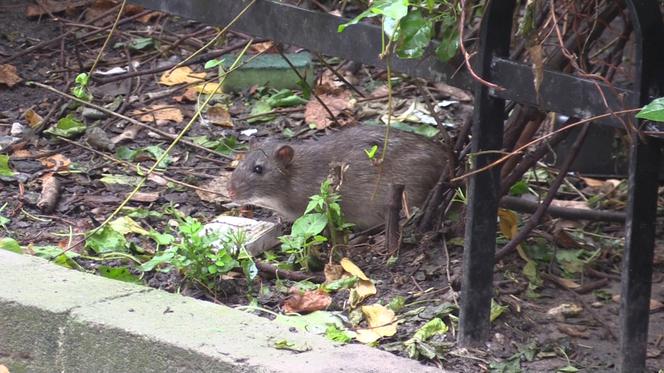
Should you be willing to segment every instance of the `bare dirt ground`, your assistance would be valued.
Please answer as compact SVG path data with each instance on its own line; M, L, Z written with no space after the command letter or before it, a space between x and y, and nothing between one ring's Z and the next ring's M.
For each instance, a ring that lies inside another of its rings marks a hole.
M0 84L0 137L12 145L2 144L0 154L7 154L16 177L0 179L0 215L8 220L0 228L0 235L17 240L26 252L36 252L35 248L50 245L62 248L78 241L82 233L98 225L115 210L134 186L102 181L106 175L135 175L132 168L101 156L117 156L117 150L91 145L90 133L65 142L44 133L42 128L31 128L25 115L30 109L48 120L46 129L57 120L77 110L70 101L45 89L26 85L27 80L43 83L64 91L79 71L88 71L106 33L82 37L99 25L88 26L79 9L62 13L57 21L47 16L26 18L26 1L7 0L0 3L0 60L15 67L22 81L10 88ZM422 361L459 372L548 372L563 371L604 372L614 370L618 357L618 302L623 225L549 220L525 244L530 257L538 260L541 284L531 291L532 281L523 274L525 262L515 253L497 263L494 275L495 301L507 308L492 324L492 335L486 348L474 350L454 349L454 329L429 341L436 349L435 358ZM353 249L347 254L374 281L379 292L371 301L386 304L400 295L407 305L398 313L402 321L395 336L383 339L378 346L405 356L404 342L427 321L439 315L450 326L455 318L463 243L462 213L451 214L444 232L422 238L417 245L404 246L395 263L389 262L379 237L370 237L366 245ZM214 30L197 23L163 15L123 24L111 45L149 35L162 41L158 48L135 52L121 46L108 48L97 68L126 67L129 60L142 61L139 71L157 68L184 59L215 34ZM179 274L150 271L142 278L148 285L234 306L252 304L278 312L285 298L284 285L262 274L251 286L241 275L223 279L213 293L199 287L186 285ZM124 99L115 110L136 118L134 111L159 103L179 109L183 119L150 123L169 135L178 133L195 112L195 102L182 99L182 91L159 95L165 88L158 83L161 71L103 86L93 81L92 87L101 104L109 104L118 96ZM196 122L187 136L207 136L212 140L234 135L244 143L243 129L257 129L259 137L284 134L284 130L303 138L316 133L305 124L304 109L286 112L267 123L249 123L250 102L257 93L255 88L226 97L233 128ZM154 179L141 188L142 195L127 205L145 211L163 212L165 208L174 208L205 223L228 210L223 199L210 198L188 187ZM192 185L208 187L229 171L232 153L225 158L179 143L171 154L173 160L163 175ZM647 366L652 373L664 368L663 345L664 332L662 260L664 246L657 244ZM56 155L70 164L57 172L59 191L54 210L47 213L38 207L45 175L53 172L53 166L43 162L45 157ZM141 274L135 263L116 256L104 259L86 251L80 242L71 251L85 255L76 259L82 270L101 272L104 267L127 267L133 275ZM84 119L87 123L103 130L109 138L128 132L129 122L106 115ZM368 91L385 85L383 72L363 67L353 73L357 85ZM170 142L143 128L122 144L134 149L157 145L163 148ZM455 100L446 115L448 121L459 126L469 111L469 103L439 93L439 98ZM134 237L131 255L142 260L148 260L157 249L152 241ZM145 227L164 232L170 221L162 216L135 218ZM348 312L347 291L335 294L329 310ZM396 88L396 96L408 103L418 95L406 81ZM63 39L15 58L15 54L74 30ZM624 203L624 185L605 195L619 206ZM577 186L602 196L601 186L592 187L572 179ZM549 311L566 304L572 312L552 316ZM149 166L155 159L148 154L132 161ZM239 35L230 36L220 48L243 41ZM276 220L269 212L256 210L256 218ZM343 114L349 122L360 121L351 109ZM574 291L567 280L587 288L585 292ZM13 123L22 123L22 130L10 133ZM202 71L202 63L191 65L195 71ZM385 102L377 99L379 110L385 108ZM526 221L529 215L519 214L520 221ZM7 141L11 135L19 140Z

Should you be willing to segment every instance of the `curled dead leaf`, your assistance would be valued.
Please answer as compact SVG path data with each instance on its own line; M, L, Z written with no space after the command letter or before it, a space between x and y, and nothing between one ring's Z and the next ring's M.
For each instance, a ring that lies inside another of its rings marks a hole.
M395 312L379 304L373 304L375 305L363 306L361 310L367 322L368 328L356 330L356 339L363 343L372 343L385 336L393 336L397 330L397 325Z
M171 71L166 71L160 78L159 83L163 85L170 86L187 83L192 83L204 81L206 74L205 72L195 73L193 71L190 67L184 66L175 69Z
M290 295L283 304L283 310L287 313L306 313L326 309L331 303L331 297L326 293L320 290L314 290L302 292L297 287L292 287L290 290Z
M146 108L134 110L131 115L139 116L139 121L150 123L154 121L158 124L164 124L170 121L178 123L183 121L183 115L180 109L175 107L162 104L157 104Z
M0 84L3 84L11 88L12 87L22 81L22 78L18 75L16 67L12 65L8 64L0 65Z

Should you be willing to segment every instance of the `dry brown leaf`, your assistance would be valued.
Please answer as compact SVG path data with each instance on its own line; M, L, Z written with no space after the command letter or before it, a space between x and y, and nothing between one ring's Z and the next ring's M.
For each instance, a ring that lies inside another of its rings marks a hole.
M120 143L126 140L133 140L140 131L142 127L141 127L137 125L132 125L125 129L123 132L116 136L111 139L111 143L116 144Z
M40 125L43 121L43 117L41 116L31 108L24 113L24 117L27 122L31 128L35 128Z
M316 290L301 292L297 287L292 287L290 290L290 295L283 304L283 310L287 313L306 313L326 309L331 303L331 297L325 292L320 289Z
M572 337L588 339L589 337L588 329L584 326L564 324L562 323L557 323L558 330L563 333Z
M500 231L506 238L511 239L517 235L518 231L518 217L515 212L501 208L498 210L499 222Z
M325 281L326 283L330 283L339 279L341 279L344 273L344 270L342 266L337 264L327 263L324 268Z
M573 237L568 233L564 229L556 227L553 233L554 242L559 246L566 249L580 248L581 244Z
M340 264L343 269L350 274L355 276L362 280L371 281L358 266L352 262L349 258L345 257L341 259Z
M62 12L66 10L73 10L81 6L86 5L92 2L94 0L71 0L67 1L55 0L42 0L35 4L29 4L26 8L26 17L36 17L44 15L51 13L58 13Z
M363 306L361 309L367 321L368 328L355 330L357 331L356 339L363 343L372 343L385 336L391 336L396 334L397 329L396 318L393 311L379 304L375 304L368 306Z
M12 87L22 81L21 77L17 74L17 70L15 66L8 64L0 65L0 84L3 84L11 88Z
M168 86L172 86L180 84L189 83L201 82L205 78L206 74L205 72L195 73L193 71L190 67L184 66L175 69L171 71L166 71L160 78L159 83Z
M200 199L205 202L224 203L229 202L230 200L227 188L230 179L231 171L222 171L220 175L217 176L199 187L208 191L198 189L194 191Z
M204 94L209 95L218 93L223 91L220 87L220 83L206 82L207 83L200 84L193 87L195 91L195 92Z
M198 95L197 88L193 86L191 86L186 89L182 95L178 96L173 96L173 99L177 102L196 102L197 100Z
M541 44L537 44L532 46L527 49L530 56L532 62L533 74L533 85L539 102L539 93L543 78L544 63L543 58L543 52Z
M132 201L141 202L154 202L158 200L159 198L159 193L153 192L136 192L131 198Z
M462 102L469 102L473 100L473 98L470 94L463 90L459 88L451 86L441 82L436 82L438 83L434 83L434 86L437 91L450 98Z
M143 109L134 110L131 115L138 116L140 121L150 123L154 121L158 124L165 124L170 121L178 123L183 121L183 115L180 109L175 107L162 104L156 104Z
M265 41L267 42L255 43L249 48L258 53L277 53L278 51L274 46L273 42L271 41Z
M71 163L70 159L61 154L56 154L45 158L41 158L40 161L45 167L50 169L54 172L64 171L68 169L68 168Z
M551 206L567 208L582 209L586 209L586 210L590 209L585 201L560 200L555 199L551 202Z
M305 108L305 121L309 124L315 124L318 129L324 129L331 125L333 122L325 108L315 99L311 99L307 104ZM336 95L323 94L319 96L335 117L344 111L352 109L355 103L349 91L343 91Z
M205 118L212 124L217 125L222 127L233 128L233 122L230 114L227 108L221 105L213 105L215 106L210 106L205 114Z

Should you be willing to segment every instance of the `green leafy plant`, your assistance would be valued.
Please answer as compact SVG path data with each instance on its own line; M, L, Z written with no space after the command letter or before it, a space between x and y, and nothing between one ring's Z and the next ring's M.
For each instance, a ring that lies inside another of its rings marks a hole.
M459 4L453 1L443 0L379 0L372 3L369 8L348 22L338 27L338 32L342 32L349 26L356 24L366 18L375 17L381 17L382 29L389 39L383 46L383 53L391 53L392 46L399 58L421 58L432 39L435 33L434 29L436 25L440 25L439 37L440 41L435 53L439 59L445 62L451 59L456 54L459 47L458 15L460 11Z
M257 271L255 264L245 248L247 237L243 231L232 231L222 237L215 233L203 234L204 225L196 219L191 217L180 217L178 223L179 240L162 252L156 255L150 260L144 263L140 268L144 271L150 271L162 264L169 264L178 269L187 279L199 282L206 286L212 285L217 276L228 272L236 268L241 268L247 278L251 279L255 278Z
M92 97L90 93L88 88L89 82L89 78L90 78L88 73L81 73L76 76L75 80L75 84L72 90L72 94L76 97L82 100L86 101L90 101Z
M294 222L290 234L279 238L282 243L282 251L290 255L290 261L297 263L306 270L309 270L309 265L313 248L328 242L328 238L322 234L327 227L329 237L332 242L332 247L336 246L341 238L345 239L348 232L352 225L344 221L340 203L341 199L340 195L333 190L330 180L326 179L321 185L320 193L310 197L310 201L303 215Z

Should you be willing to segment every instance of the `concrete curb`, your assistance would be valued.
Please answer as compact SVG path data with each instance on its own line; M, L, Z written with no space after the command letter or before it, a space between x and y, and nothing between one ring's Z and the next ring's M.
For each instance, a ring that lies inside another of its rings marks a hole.
M0 250L0 364L6 365L12 373L35 372L114 372L396 372L442 372L436 368L424 366L415 361L398 357L380 350L361 345L338 346L317 335L294 332L272 321L226 307L141 286L128 284L62 268L41 259ZM285 339L298 345L307 345L312 349L301 353L273 348L275 341Z

